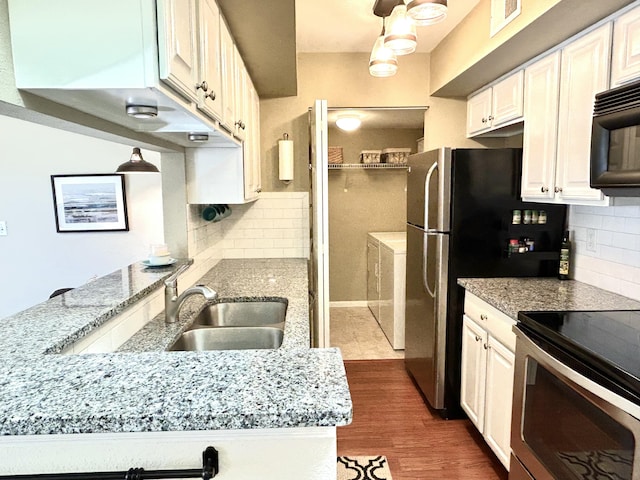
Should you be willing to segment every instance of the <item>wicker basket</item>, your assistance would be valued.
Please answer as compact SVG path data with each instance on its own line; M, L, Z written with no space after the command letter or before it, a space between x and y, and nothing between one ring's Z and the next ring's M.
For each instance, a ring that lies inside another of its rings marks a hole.
M343 148L338 146L328 146L328 164L343 164Z

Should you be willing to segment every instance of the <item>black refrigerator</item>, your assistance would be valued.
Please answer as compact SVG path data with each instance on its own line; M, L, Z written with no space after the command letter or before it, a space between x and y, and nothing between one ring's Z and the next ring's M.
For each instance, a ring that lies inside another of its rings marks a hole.
M560 245L565 224L566 206L560 205L521 202L520 195L522 149L442 149L411 155L408 162L407 201L407 253L405 331L405 367L430 405L445 418L459 418L464 416L460 403L460 375L464 290L457 285L457 279L463 277L505 277L556 276L558 271ZM509 250L510 239L525 240L533 243L533 251L518 253ZM546 223L523 223L525 210L536 211L538 219L546 217ZM513 224L513 210L521 210L521 224Z

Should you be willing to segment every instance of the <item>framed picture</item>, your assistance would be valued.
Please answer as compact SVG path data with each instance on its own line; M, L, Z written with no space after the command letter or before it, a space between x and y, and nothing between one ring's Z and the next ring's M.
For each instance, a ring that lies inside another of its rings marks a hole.
M52 175L51 178L57 231L62 233L69 232L123 231L128 231L128 224L125 192L124 175L116 174L95 174L91 175Z
M521 13L521 0L491 0L491 21L490 36L492 37L509 23Z

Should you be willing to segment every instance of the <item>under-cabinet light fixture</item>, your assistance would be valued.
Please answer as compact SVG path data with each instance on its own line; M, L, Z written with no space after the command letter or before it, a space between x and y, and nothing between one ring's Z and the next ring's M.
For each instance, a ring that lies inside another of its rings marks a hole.
M207 142L209 138L209 134L207 133L188 133L188 139L189 141L198 143Z
M140 151L140 148L136 147L133 150L133 151L129 161L123 163L117 168L116 173L123 173L127 174L134 173L160 173L157 167L151 163L144 160Z
M144 119L153 118L158 115L158 109L156 106L148 105L142 105L126 104L126 113L130 116L139 119Z

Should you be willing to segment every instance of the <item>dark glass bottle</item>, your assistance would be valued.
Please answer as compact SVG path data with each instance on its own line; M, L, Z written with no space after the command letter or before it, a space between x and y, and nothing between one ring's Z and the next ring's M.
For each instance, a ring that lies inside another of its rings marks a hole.
M569 239L569 231L565 231L563 235L560 252L560 256L559 271L558 278L561 280L565 280L569 279L570 263L570 259L571 243Z

